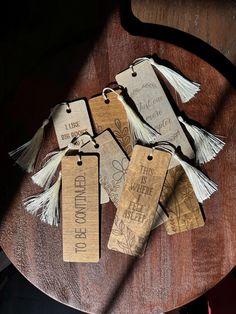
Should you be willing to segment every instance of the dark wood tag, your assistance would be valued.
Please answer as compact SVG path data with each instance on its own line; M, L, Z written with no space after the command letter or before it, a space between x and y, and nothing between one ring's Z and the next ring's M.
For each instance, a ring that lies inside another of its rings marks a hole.
M136 144L134 148L125 181L124 189L123 189L113 226L111 232L108 244L109 249L136 256L142 255L154 221L157 206L171 157L169 153L157 150L154 151L152 160L147 159L150 153L150 149Z
M67 156L62 159L62 223L63 245L63 260L67 262L98 262L99 258L99 194L98 161L98 156L94 155L95 156L81 156L82 164L80 165L77 164L78 160L78 156Z

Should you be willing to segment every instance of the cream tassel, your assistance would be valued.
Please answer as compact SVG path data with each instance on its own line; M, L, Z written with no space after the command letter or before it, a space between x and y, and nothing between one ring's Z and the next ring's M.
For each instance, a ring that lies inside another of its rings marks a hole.
M199 170L183 160L175 153L170 150L169 148L163 147L162 145L158 145L153 148L158 148L171 153L178 161L183 168L192 186L194 192L199 203L201 203L205 200L210 198L212 194L218 190L218 188L216 184L207 177Z
M148 60L166 79L179 95L181 99L182 102L185 103L192 99L200 90L200 84L195 82L193 82L185 78L184 77L173 70L163 65L156 63L152 58L148 58L144 57L143 58L139 58L134 61L134 63L143 61Z
M218 190L217 185L203 174L201 171L184 161L176 155L173 156L179 161L185 172L190 182L195 193L197 200L198 198L199 203L202 203L204 200L209 199L212 194Z
M142 121L132 108L127 104L123 97L123 96L120 95L116 98L122 103L127 115L128 120L130 125L131 132L132 132L136 140L140 140L143 144L148 144L157 142L158 136L159 135L157 131L151 128L149 125Z
M107 100L107 98L104 91L108 90L116 94L117 95L117 99L121 102L126 112L128 121L130 126L130 129L135 141L140 140L142 143L147 144L158 142L157 141L159 133L154 129L150 127L147 123L143 122L133 109L127 104L123 96L118 93L112 89L110 88L104 88L102 93L105 100Z
M62 159L66 154L72 147L70 143L67 147L60 151L53 153L53 155L38 172L33 175L32 178L33 182L40 186L40 187L44 187L46 190L50 186L54 175Z
M37 131L32 139L26 143L14 150L10 152L9 151L9 156L13 158L18 165L23 169L28 172L32 172L34 170L36 159L38 155L40 149L44 134L44 127L49 123L49 119L45 119L42 125Z
M196 156L196 160L197 164L203 164L209 161L214 159L217 155L223 148L225 144L224 142L205 130L196 126L188 124L187 122L183 120L183 118L179 116L178 119L186 128L189 133L193 139L195 144Z
M41 221L42 221L48 224L57 226L58 225L59 215L59 209L58 211L59 205L59 194L61 183L61 174L60 172L57 181L48 189L39 194L28 197L24 202L25 208L26 206L26 211L30 213L31 214L36 215L39 209L42 208L42 212L40 216Z

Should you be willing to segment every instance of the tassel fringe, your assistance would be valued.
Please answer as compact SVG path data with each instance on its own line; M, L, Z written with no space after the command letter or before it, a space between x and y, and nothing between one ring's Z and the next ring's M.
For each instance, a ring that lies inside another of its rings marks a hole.
M181 99L182 102L185 103L192 99L200 90L200 84L188 80L173 70L165 66L157 64L153 59L150 59L150 63L163 75L179 95Z
M131 132L132 133L135 140L139 140L143 143L146 144L155 143L157 140L159 133L153 129L141 120L132 108L129 106L121 95L118 95L118 100L121 101L126 112L130 126Z
M56 182L48 189L41 193L37 195L32 196L26 199L24 202L27 211L31 214L36 215L39 209L42 208L42 212L40 216L41 221L42 221L50 225L54 225L56 226L58 225L59 215L59 194L61 183L61 172Z
M29 173L33 171L35 166L36 160L40 149L44 134L44 127L50 122L47 118L43 123L42 125L37 131L32 139L18 148L10 152L9 151L9 156L13 158L18 165L23 169Z
M151 65L155 67L166 79L179 95L180 97L182 102L185 103L192 99L200 90L200 85L199 83L193 82L185 78L184 77L173 70L165 66L159 64L155 62L152 58L143 57L135 60L134 65L136 62L149 61Z
M186 121L184 121L182 117L178 117L178 119L186 128L189 133L193 139L195 144L196 156L196 160L197 164L203 164L209 161L214 159L223 148L225 144L224 142L212 134L203 129L193 125L188 124Z
M62 159L70 148L71 147L68 147L60 151L54 153L54 154L37 173L32 176L32 181L41 187L44 187L46 190L50 186L54 175Z
M195 193L196 197L200 203L209 198L212 194L218 190L217 185L203 174L203 173L196 168L192 166L178 157L177 155L174 155L178 160L183 168L190 182Z

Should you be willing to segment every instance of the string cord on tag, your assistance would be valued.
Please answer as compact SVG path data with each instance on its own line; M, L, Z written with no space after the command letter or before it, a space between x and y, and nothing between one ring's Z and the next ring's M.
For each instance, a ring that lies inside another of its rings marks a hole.
M123 95L117 92L111 88L107 87L103 89L102 93L105 103L109 104L109 99L106 94L108 91L113 93L117 95L117 99L120 101L124 108L127 115L127 117L134 142L140 141L145 144L149 144L154 143L156 142L160 134L154 129L147 124L146 122L141 120L141 119L135 111L127 104Z
M151 58L146 57L142 57L134 60L134 61L130 67L132 72L132 76L136 76L137 74L134 68L135 65L144 61L149 61L151 65L159 71L165 78L180 96L182 102L185 103L192 99L200 90L200 84L189 80L184 77L175 71L163 65L159 64L156 62Z
M161 142L151 148L152 150L149 156L152 156L153 149L161 149L162 150L171 153L174 158L178 161L183 168L191 184L197 199L201 203L205 200L211 197L212 194L218 190L217 186L214 182L204 175L201 171L196 168L192 166L187 162L182 159L177 153L176 149L173 150L173 145L167 142ZM171 149L165 146L168 146L168 145L172 147L172 149Z

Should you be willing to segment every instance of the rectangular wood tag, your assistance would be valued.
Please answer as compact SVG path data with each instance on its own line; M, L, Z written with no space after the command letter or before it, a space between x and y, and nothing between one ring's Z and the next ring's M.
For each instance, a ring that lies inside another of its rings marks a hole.
M75 136L77 136L87 131L93 136L93 132L88 112L86 103L83 99L72 102L70 102L68 107L66 103L61 104L55 112L53 113L52 118L57 139L60 150L61 149L67 146Z
M127 88L128 93L136 105L140 113L146 122L148 123L161 134L159 141L168 141L176 146L180 146L183 153L190 158L194 158L194 153L190 144L169 102L153 68L149 61L144 61L134 66L133 70L136 72L137 76L132 76L132 70L128 69L118 74L116 77L117 83ZM178 164L178 163L173 157L170 164L170 169Z
M165 223L165 227L168 234L170 235L193 229L204 226L204 220L197 200L195 194L189 181L182 167L180 165L176 167L168 170L166 178L164 183L163 188L160 199L160 204L164 206L168 213L169 219Z
M102 95L90 99L88 103L89 103L89 108L90 110L95 131L98 134L109 128L111 129L120 144L129 157L131 156L133 145L128 121L126 113L121 102L117 99L117 95L113 93L108 93L107 96L109 100L109 104L106 104Z
M142 255L144 249L151 230L152 228L157 206L171 157L170 153L156 150L153 153L153 159L149 160L150 149L136 144L134 148L126 176L124 188L121 195L120 201L110 236L108 244L109 249L136 256Z
M110 199L117 208L119 204L122 190L123 190L125 179L129 162L129 160L125 154L116 141L113 135L109 130L105 130L105 131L98 135L95 140L99 147L95 147L93 143L91 142L86 143L81 149L84 152L95 152L100 154L100 182L104 189L108 194ZM168 217L165 213L161 207L158 207L154 221L153 228L155 228L166 221Z
M81 156L82 161L82 165L77 165L78 157L76 156L67 156L63 158L61 163L62 169L62 223L63 245L63 260L67 262L98 262L99 258L99 199L98 156L94 155Z
M96 143L100 146L94 146L94 143L91 141L82 146L81 151L86 152L94 152L99 153L100 157L100 182L103 187L116 207L118 207L120 197L123 187L124 183L124 179L128 166L129 161L127 157L108 129L97 136L95 139Z

